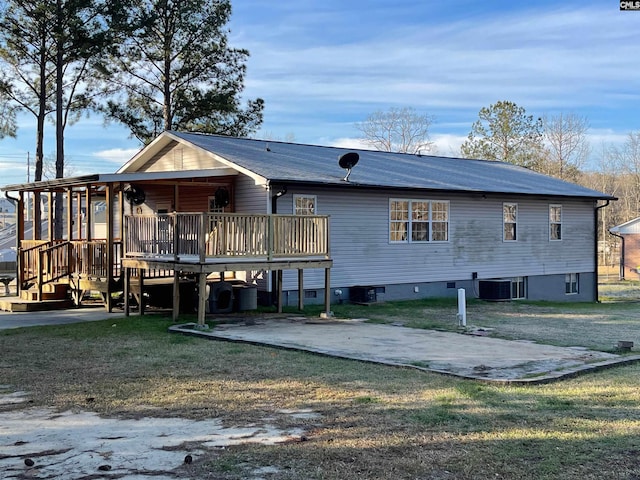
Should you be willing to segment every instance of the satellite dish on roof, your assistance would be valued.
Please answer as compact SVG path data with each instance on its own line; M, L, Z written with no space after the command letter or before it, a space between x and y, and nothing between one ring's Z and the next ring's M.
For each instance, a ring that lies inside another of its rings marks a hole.
M355 152L349 152L344 154L339 157L339 163L340 167L347 170L347 174L343 179L344 181L348 181L352 168L358 163L359 159L359 154Z

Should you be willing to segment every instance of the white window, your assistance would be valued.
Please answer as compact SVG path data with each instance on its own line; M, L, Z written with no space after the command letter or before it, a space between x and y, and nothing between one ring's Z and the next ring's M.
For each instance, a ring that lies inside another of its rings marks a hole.
M565 277L565 294L575 294L579 293L579 273L568 273Z
M224 208L224 207L218 205L214 196L209 196L208 199L208 212L211 213L223 213L225 209Z
M294 206L293 211L295 215L314 215L316 212L316 196L298 195L294 195L293 198Z
M550 240L562 240L562 205L549 205L549 236Z
M449 206L449 202L439 201L431 201L431 232L432 241L448 241L448 228Z
M511 288L511 299L526 299L526 277L516 277L512 279Z
M389 206L389 236L390 242L397 243L444 242L448 241L449 202L445 201L398 199L391 199Z
M515 203L503 203L503 241L517 241L517 219L518 205Z

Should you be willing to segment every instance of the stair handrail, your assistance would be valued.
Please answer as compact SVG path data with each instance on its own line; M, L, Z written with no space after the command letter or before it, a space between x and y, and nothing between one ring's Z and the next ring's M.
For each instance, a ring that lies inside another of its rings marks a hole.
M46 278L43 277L39 279L39 284L48 283L58 280L64 277L70 277L71 273L70 264L71 255L70 250L72 245L70 241L61 241L39 251L40 263L40 267L47 265L47 273ZM60 255L56 256L56 252L60 252Z
M18 282L21 288L26 288L28 282L38 279L37 271L38 272L38 252L43 249L47 248L54 243L50 241L42 241L42 243L26 248L19 248L19 256L20 262L18 276L19 274ZM31 262L28 260L34 260Z

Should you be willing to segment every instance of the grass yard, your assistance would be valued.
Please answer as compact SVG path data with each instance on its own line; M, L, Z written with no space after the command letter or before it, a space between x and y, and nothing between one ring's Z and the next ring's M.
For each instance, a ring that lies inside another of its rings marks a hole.
M151 316L75 325L32 328L0 332L0 384L29 392L34 406L54 406L60 410L85 409L118 417L173 416L196 419L219 418L227 425L274 423L284 427L299 426L307 431L303 440L272 446L250 445L211 450L176 471L180 478L207 479L490 479L640 479L640 365L622 367L543 386L495 386L415 371L240 344L213 341L167 334L170 319ZM616 340L632 339L640 346L640 305L628 301L600 305L507 303L470 303L468 311L469 323L493 329L495 335L511 338L526 338L547 343L609 349ZM405 323L416 327L456 329L455 306L451 301L421 301L366 307L339 305L333 309L339 315ZM319 414L295 418L282 412L304 409ZM254 471L264 471L261 477L251 476Z

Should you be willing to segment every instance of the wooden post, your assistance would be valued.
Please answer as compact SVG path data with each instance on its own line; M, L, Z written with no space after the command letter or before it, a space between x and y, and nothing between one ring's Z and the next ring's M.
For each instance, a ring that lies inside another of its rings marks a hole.
M44 254L42 251L38 251L37 262L37 276L38 298L39 303L42 301L43 285L43 260Z
M67 213L67 240L72 242L73 238L73 192L71 188L67 189L67 207L66 205Z
M200 231L198 237L198 245L199 261L202 265L205 261L206 251L206 239L207 223L207 219L208 213L202 212L200 219Z
M174 270L173 283L173 298L172 315L172 319L174 322L178 320L179 315L180 295L179 272L176 270Z
M144 315L144 311L145 309L143 293L144 289L144 275L145 271L144 268L138 268L139 276L139 314L140 316Z
M198 325L203 328L205 324L206 304L207 299L206 296L206 282L207 274L203 272L198 274L198 311L197 315L198 319Z
M124 293L123 291L124 299L124 313L125 317L128 317L130 313L130 299L129 299L131 291L130 290L130 268L126 267L124 269Z
M281 270L277 270L277 312L282 314L283 310L283 271Z
M47 212L48 220L48 241L51 242L54 240L54 225L55 221L54 216L54 207L53 209L54 197L52 192L48 192L48 203L47 207L48 214Z
M85 217L86 229L86 240L90 242L92 239L91 227L93 222L92 217L93 217L92 213L91 196L91 185L86 185L86 189L85 193L86 197L86 213Z
M270 262L273 258L274 244L274 218L273 214L268 216L267 237L267 258Z
M124 239L125 241L124 232L124 219L125 209L123 188L123 184L119 182L118 187L118 209L117 213L118 217L119 233L120 239L122 243L122 255L124 255Z
M25 207L24 202L24 192L20 190L18 204L16 208L16 236L17 258L17 270L16 274L17 294L19 298L21 294L23 276L22 253L21 255L22 247L22 240L24 239L25 229L24 209Z
M82 193L77 191L76 196L77 209L76 216L76 220L77 224L76 229L76 237L79 241L83 239L82 234Z
M106 187L106 213L107 228L106 235L106 248L107 284L107 293L106 304L107 310L110 314L113 310L112 291L114 280L114 224L113 205L113 184L109 183Z
M298 309L302 311L304 308L304 287L303 276L304 270L302 269L298 269Z
M330 268L326 268L325 271L325 300L324 298L325 310L322 316L326 318L332 317L333 315L330 308L331 294L330 287L331 289L330 282Z
M41 195L40 191L35 191L33 195L32 215L33 227L32 240L38 240L42 239L42 223L41 200Z
M178 260L179 248L179 230L178 225L179 221L177 212L173 212L170 216L172 223L173 231L172 229L173 237L173 256L174 260Z

